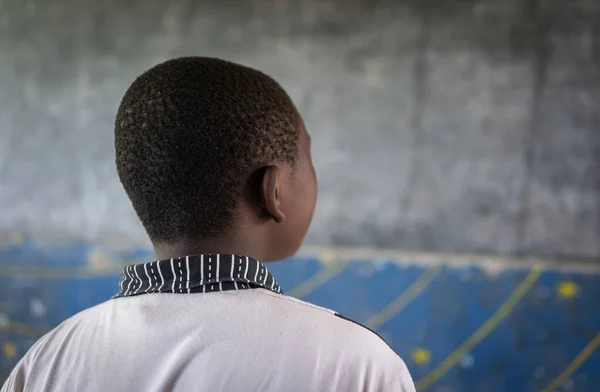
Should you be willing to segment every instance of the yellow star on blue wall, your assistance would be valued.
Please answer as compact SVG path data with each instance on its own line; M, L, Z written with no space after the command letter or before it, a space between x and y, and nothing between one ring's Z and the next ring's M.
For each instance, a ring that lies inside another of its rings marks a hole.
M577 296L579 292L579 288L577 284L572 281L564 280L559 283L557 287L557 294L559 298L564 299L569 299Z
M3 352L5 356L6 357L10 359L14 358L16 356L17 352L16 346L11 342L5 342L3 345Z
M431 360L431 351L421 347L415 347L411 352L411 359L416 363L420 365L423 365L427 363Z

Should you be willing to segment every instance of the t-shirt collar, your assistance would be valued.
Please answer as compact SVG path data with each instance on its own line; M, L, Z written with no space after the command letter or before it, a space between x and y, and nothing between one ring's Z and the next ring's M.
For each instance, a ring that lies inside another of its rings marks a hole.
M204 254L162 260L141 264L129 265L125 267L119 284L120 290L113 298L126 297L143 294L158 293L174 293L178 294L250 289L255 288L263 288L281 294L281 288L264 264L250 257L227 254Z

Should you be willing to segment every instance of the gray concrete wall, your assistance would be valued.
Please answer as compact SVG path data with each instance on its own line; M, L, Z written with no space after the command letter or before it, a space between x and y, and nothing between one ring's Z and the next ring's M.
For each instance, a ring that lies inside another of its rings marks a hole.
M51 232L97 242L120 236L139 243L146 239L117 178L113 161L112 120L121 95L135 76L156 63L182 54L215 56L257 67L278 79L298 104L314 140L314 155L320 179L320 202L308 240L310 244L354 245L455 252L483 252L561 257L600 258L600 2L595 0L551 1L534 0L294 1L163 1L73 0L51 1L3 0L0 4L0 229L19 230L39 235Z

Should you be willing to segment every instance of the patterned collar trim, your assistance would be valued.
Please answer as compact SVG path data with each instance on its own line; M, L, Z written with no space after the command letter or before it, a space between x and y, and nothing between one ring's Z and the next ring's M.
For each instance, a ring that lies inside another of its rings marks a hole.
M262 288L281 294L282 290L274 277L270 274L265 265L254 259L244 256L217 254L207 254L182 257L126 266L119 284L120 290L113 298L125 297L153 293L197 293Z

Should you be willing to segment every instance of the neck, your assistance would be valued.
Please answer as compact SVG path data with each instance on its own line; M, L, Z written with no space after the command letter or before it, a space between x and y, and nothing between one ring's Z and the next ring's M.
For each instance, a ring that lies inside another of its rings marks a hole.
M184 240L169 244L163 243L155 243L154 246L157 259L161 260L199 254L231 254L251 257L258 260L268 260L269 258L264 249L254 238L231 238L231 236L214 239L190 240Z

